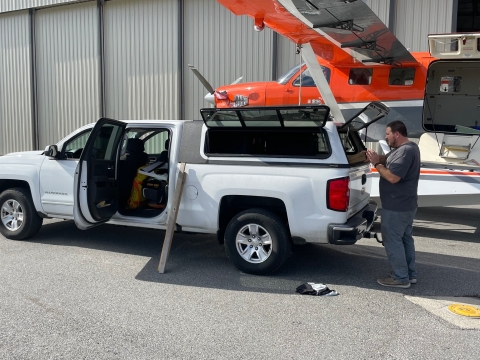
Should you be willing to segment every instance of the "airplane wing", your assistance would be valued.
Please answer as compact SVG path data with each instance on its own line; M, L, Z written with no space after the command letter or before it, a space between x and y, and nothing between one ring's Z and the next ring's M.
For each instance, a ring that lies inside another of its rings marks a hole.
M364 63L380 63L392 65L398 65L408 63L418 63L415 59L393 34L363 1L359 0L216 0L237 15L247 15L253 18L256 26L263 24L298 44L311 43L315 54L335 64L350 63L357 61Z

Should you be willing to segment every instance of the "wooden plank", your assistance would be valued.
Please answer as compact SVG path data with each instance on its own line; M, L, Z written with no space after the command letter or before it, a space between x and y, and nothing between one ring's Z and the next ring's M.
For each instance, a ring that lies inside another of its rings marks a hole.
M176 183L174 195L172 205L167 222L167 225L165 237L162 250L158 267L158 272L163 274L164 273L170 250L175 229L178 212L178 210L183 192L184 185L186 176L185 169L186 164L181 162L178 178Z

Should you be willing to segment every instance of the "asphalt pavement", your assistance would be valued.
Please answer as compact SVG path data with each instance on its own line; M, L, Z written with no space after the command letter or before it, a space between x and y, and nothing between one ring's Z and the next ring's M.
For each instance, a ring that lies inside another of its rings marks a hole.
M307 245L296 248L281 272L268 276L255 276L241 273L228 260L223 249L212 235L175 234L166 273L158 274L157 268L164 235L163 231L104 225L85 231L78 230L72 221L47 220L38 235L28 241L13 241L0 237L0 359L358 359L480 359L480 330L476 329L480 319L468 318L470 326L463 327L424 305L433 299L469 299L473 302L480 300L480 206L419 209L414 226L417 252L418 284L403 290L380 287L375 280L389 273L384 248L373 239L365 239L353 246ZM325 283L340 294L332 297L295 295L295 287L306 282Z

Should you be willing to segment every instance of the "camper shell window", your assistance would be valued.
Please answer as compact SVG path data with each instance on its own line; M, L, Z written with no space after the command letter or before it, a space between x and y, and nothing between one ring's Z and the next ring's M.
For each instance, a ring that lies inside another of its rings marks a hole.
M270 107L233 109L202 109L201 113L208 130L206 134L205 149L206 154L218 156L229 156L233 155L248 156L255 156L325 158L329 157L331 153L328 137L323 128L329 115L329 108L322 105L316 106Z
M390 70L389 79L389 85L411 86L414 82L415 70L415 68L393 68Z
M316 131L293 131L289 132L274 130L275 129L254 131L248 130L242 130L238 131L217 129L209 129L206 135L205 152L208 155L223 156L229 156L233 155L237 156L278 157L326 158L330 156L331 152L328 137L323 129L319 129Z
M349 163L350 164L364 165L366 160L365 150L366 149L361 140L359 134L355 131L351 131L344 129L339 131L339 135Z

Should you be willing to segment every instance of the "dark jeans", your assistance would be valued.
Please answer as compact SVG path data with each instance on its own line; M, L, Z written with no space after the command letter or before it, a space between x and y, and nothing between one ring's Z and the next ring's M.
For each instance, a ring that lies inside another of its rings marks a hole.
M393 271L393 277L397 280L403 282L408 282L410 278L416 278L417 274L415 268L415 251L414 240L412 235L413 227L413 222L417 209L411 211L399 212L382 209L381 216L381 230L383 243L391 266Z

